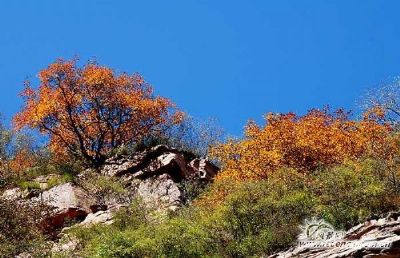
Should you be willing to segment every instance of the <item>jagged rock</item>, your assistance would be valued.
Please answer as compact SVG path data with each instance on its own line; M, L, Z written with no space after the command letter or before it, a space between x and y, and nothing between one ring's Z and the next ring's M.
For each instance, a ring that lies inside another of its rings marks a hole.
M83 220L92 210L90 208L97 205L96 199L79 187L74 185L71 183L67 183L65 184L59 185L41 193L39 197L32 199L35 201L41 201L50 206L55 208L55 214L52 218L47 218L47 224L50 224L54 227L58 228L63 226L66 219L75 220Z
M332 258L347 257L352 257L356 258L363 257L383 257L391 258L400 257L400 219L397 213L392 213L385 218L381 218L377 220L370 220L354 227L347 231L343 238L329 242L329 247L320 248L305 246L292 248L287 251L281 252L270 256L270 258L282 258L297 257L301 258L305 257L309 258L326 257Z
M193 159L189 164L189 165L193 171L196 171L199 177L208 181L212 179L218 172L219 169L211 163L206 159L202 158L195 158L197 159Z
M137 194L142 197L143 201L149 205L160 210L167 208L171 210L175 210L182 205L182 193L178 187L169 174L163 174L161 175L152 177L145 180L139 183L137 187Z
M150 205L159 209L170 209L174 210L184 202L184 196L178 185L179 182L186 179L195 179L208 182L217 174L219 169L205 158L197 158L191 153L179 151L164 145L159 145L149 149L135 154L131 156L118 156L108 159L101 171L101 174L106 176L120 178L121 182L127 185L131 185L130 190L141 197L144 201Z
M219 169L208 161L207 159L199 159L194 157L194 155L186 152L182 152L164 145L159 145L131 156L119 156L108 159L101 171L102 174L108 176L121 176L129 174L136 178L144 179L156 175L160 175L166 173L170 175L176 182L186 178L196 176L201 179L210 180L215 176Z
M133 174L149 166L149 163L159 156L167 152L178 152L174 149L172 149L164 145L160 145L147 150L136 153L130 156L119 155L106 160L105 164L101 171L102 174L108 176L121 176L128 173Z
M130 159L127 157L119 157L117 158L113 158L106 161L106 164L101 171L103 175L112 177L113 176L120 176L129 172L129 170L138 165L138 161Z
M149 149L135 154L131 156L119 156L108 159L105 165L101 171L103 175L120 178L124 184L132 184L131 190L140 196L144 201L150 205L159 209L163 209L167 208L173 210L182 205L184 197L182 192L177 185L180 181L187 179L195 179L209 182L216 175L219 169L205 158L197 158L191 153L179 151L164 145L159 145Z

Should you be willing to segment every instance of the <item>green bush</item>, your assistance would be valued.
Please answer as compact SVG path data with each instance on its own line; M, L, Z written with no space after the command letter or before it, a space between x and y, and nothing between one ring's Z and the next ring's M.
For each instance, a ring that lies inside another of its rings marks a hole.
M20 188L21 188L25 190L25 189L27 190L40 189L40 184L38 182L30 181L22 181L17 184Z
M47 188L49 189L55 186L69 182L72 182L74 180L74 176L72 174L68 173L64 173L64 174L50 178L47 183Z
M393 196L389 190L384 178L380 177L376 170L376 163L370 160L338 166L331 169L326 169L317 173L311 185L313 192L318 203L315 208L317 213L337 227L347 229L356 224L361 222L373 214L380 214L396 208L396 196Z
M149 212L143 203L139 200L134 200L130 208L123 208L116 213L114 218L114 222L112 225L108 226L97 225L89 228L75 227L71 229L68 233L76 237L80 240L82 248L81 253L82 257L139 257L148 256L153 253L156 253L157 249L152 239L154 238L154 231L148 217Z
M288 246L293 242L298 232L298 226L306 216L309 216L313 206L311 193L308 190L300 185L285 190L280 187L283 185L275 184L275 179L268 182L250 182L242 184L233 192L228 196L226 202L222 205L218 219L222 225L217 231L219 241L227 243L224 249L224 254L236 257L245 257L253 255L262 255Z
M213 254L216 250L214 238L203 224L186 218L173 218L157 227L154 234L156 243L159 248L157 252L159 256L170 257L201 257Z
M131 207L122 208L115 214L113 219L114 221L113 226L119 230L123 230L128 228L131 229L137 229L141 226L148 224L150 221L150 209L144 204L140 198L135 198L130 206Z
M144 219L136 224L131 221L122 228L120 222L115 225L96 231L96 234L90 233L92 238L87 241L88 234L84 234L86 239L86 243L82 255L85 257L201 257L211 251L213 240L207 231L199 224L184 218L174 218L158 223L154 222L150 223ZM133 216L137 219L142 217L139 213ZM132 210L128 213L132 215Z

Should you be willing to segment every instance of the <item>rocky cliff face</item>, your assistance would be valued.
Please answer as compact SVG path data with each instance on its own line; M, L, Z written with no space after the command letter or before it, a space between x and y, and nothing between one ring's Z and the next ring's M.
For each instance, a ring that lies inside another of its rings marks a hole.
M355 258L366 257L374 257L391 258L400 257L400 212L396 213L390 213L387 217L374 220L370 220L356 226L351 229L341 238L330 242L329 245L324 244L322 248L319 248L307 246L302 247L298 246L286 251L270 256L270 258L287 258L291 257L306 258L334 258L351 257Z
M17 188L6 190L3 194L2 198L17 199L28 202L43 202L54 208L54 216L45 218L45 224L51 228L63 228L66 221L73 221L84 225L100 223L112 223L112 213L120 207L129 205L132 198L139 197L148 205L160 211L175 210L184 204L186 198L184 190L178 185L184 180L190 180L207 183L217 174L218 168L203 158L197 158L188 152L182 152L164 145L160 145L127 157L122 155L108 159L99 174L113 181L121 183L125 190L124 198L112 198L104 199L79 184L92 175L90 171L85 171L78 175L75 183L61 184L50 189L32 194L26 193ZM41 183L46 184L44 177L40 177Z

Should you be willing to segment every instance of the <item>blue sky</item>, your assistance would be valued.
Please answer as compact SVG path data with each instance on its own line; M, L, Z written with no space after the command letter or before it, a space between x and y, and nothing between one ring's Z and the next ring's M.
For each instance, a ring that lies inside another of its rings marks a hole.
M283 0L267 1L166 0L154 1L89 1L22 1L0 1L0 111L8 118L20 109L21 101L17 95L22 90L24 78L34 78L38 71L59 57L68 58L79 55L82 61L95 57L100 63L114 68L118 71L139 72L155 87L157 93L170 97L184 110L198 118L216 117L229 134L239 135L249 117L261 121L263 113L293 111L302 113L311 108L329 104L334 107L357 108L356 101L366 88L371 87L400 74L400 36L399 1L357 1L353 0L335 1L287 1Z

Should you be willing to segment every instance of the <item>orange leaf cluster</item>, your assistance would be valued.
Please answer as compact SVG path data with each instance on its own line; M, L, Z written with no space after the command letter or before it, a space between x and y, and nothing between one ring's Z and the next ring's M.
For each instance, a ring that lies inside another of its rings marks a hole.
M263 127L258 126L252 121L246 126L245 139L238 141L229 141L225 144L215 147L212 151L213 155L221 161L224 167L220 177L235 178L240 181L247 179L262 179L267 178L269 173L282 167L290 167L302 172L313 171L319 167L335 165L349 160L353 160L370 155L387 158L394 154L396 146L388 144L391 133L390 127L377 121L380 114L370 114L360 121L350 120L344 111L339 110L332 114L327 110L312 110L303 116L298 116L293 113L283 114L268 114L265 118L267 124Z
M37 160L35 156L30 151L26 149L21 149L23 150L20 150L15 154L13 158L8 161L8 168L13 172L17 174L21 174L22 173L27 169L33 167L37 162Z
M24 127L37 128L43 133L50 136L50 148L61 156L70 155L81 158L94 165L99 165L113 149L119 146L136 142L150 134L158 132L167 124L173 121L179 123L179 115L172 116L171 110L175 106L169 99L153 95L152 87L144 81L140 75L116 74L112 69L93 63L89 63L82 67L78 66L75 60L70 61L58 60L39 73L40 84L37 89L32 88L28 82L22 94L25 100L25 104L22 110L14 119L15 128L19 129Z

